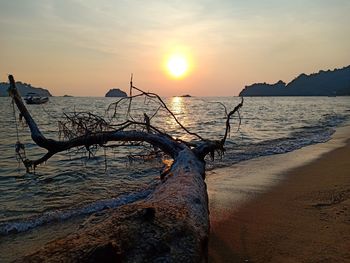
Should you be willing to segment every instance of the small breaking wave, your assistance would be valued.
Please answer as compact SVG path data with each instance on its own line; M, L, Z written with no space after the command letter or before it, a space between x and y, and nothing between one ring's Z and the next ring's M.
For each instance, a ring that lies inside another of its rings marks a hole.
M312 144L328 142L337 127L349 120L349 116L328 114L323 116L323 117L317 124L305 126L297 129L291 132L288 137L273 139L255 143L250 143L248 138L244 139L248 142L230 143L227 147L227 151L223 160L219 161L216 160L214 163L209 162L209 169L220 167L228 166L239 162L248 160L259 157L290 152Z
M87 215L107 209L116 208L126 204L131 203L145 198L153 191L150 189L137 192L122 195L115 198L97 201L81 207L76 209L68 210L57 210L44 213L40 216L36 216L21 220L13 221L0 224L0 236L5 236L9 234L17 233L27 231L36 227L44 225L52 222L63 221L75 217L83 215Z

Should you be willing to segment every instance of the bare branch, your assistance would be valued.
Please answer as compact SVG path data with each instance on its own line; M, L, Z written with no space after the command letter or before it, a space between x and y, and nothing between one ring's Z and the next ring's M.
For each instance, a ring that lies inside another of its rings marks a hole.
M46 161L56 153L68 150L77 147L84 147L89 152L92 145L107 147L107 143L112 141L116 142L146 142L161 150L175 159L180 151L186 148L192 149L193 153L201 160L209 153L213 156L215 151L224 152L224 144L230 131L230 119L237 111L241 123L239 111L243 104L243 99L228 115L225 105L218 103L224 107L226 114L226 127L224 137L220 140L207 140L198 134L190 131L180 122L172 111L167 106L160 96L154 93L149 92L145 92L134 86L132 82L134 76L131 76L130 85L130 97L126 98L122 98L109 106L107 111L114 107L114 111L113 116L116 116L118 105L124 101L128 101L127 117L131 118L119 123L113 124L106 121L99 116L88 112L76 112L63 114L67 120L59 122L59 131L65 140L59 140L47 139L42 133L26 108L16 88L16 84L12 75L9 76L10 86L9 93L20 112L30 129L32 138L35 143L48 151L44 156L36 160L31 161L26 158L22 160L26 167L33 167ZM160 109L165 110L186 133L196 137L200 141L194 143L172 138L172 137L158 128L151 124L151 119L157 114ZM144 97L156 102L159 106L151 117L144 113L144 122L136 121L131 115L131 106L132 98ZM133 89L141 93L132 95Z
M244 100L242 96L241 98L241 102L231 111L227 114L226 125L225 133L223 138L222 141L222 145L224 144L230 131L230 120L233 115L237 112L239 111L239 110L243 105ZM241 119L239 114L239 120L240 118L239 124L241 123Z
M243 105L244 100L242 96L241 102L231 111L227 114L226 122L226 126L225 133L223 137L220 141L210 141L208 140L201 143L193 149L195 153L199 158L204 159L206 155L210 153L213 159L213 157L216 150L220 153L224 153L225 152L224 145L231 128L230 123L231 118L236 112L239 113L239 110ZM241 118L239 114L239 126L241 123ZM226 112L226 108L224 105L225 110Z
M228 115L226 106L221 102L217 102L216 101L212 102L208 102L211 103L215 103L221 105L224 109L225 113L225 117L227 117L227 115Z
M132 88L138 91L142 94L150 98L156 99L160 104L172 117L179 126L186 132L190 135L192 135L196 137L201 140L206 140L198 134L190 131L177 119L173 112L169 109L165 103L160 97L158 94L149 92L145 92L138 88L134 86L132 86Z
M178 153L178 152L187 146L176 141L169 136L160 132L159 130L152 126L148 125L152 129L157 131L157 134L153 134L135 130L127 131L122 130L133 124L142 125L147 125L144 123L140 123L128 121L117 131L106 131L86 133L84 134L66 141L58 141L45 138L39 129L36 123L31 116L25 106L16 88L16 84L12 75L9 76L10 86L9 93L15 103L20 111L31 131L31 135L34 142L39 146L48 150L47 154L37 160L32 161L28 160L24 163L26 167L35 166L46 161L55 154L75 147L84 146L87 148L92 145L103 145L110 141L145 141L157 147L175 159ZM79 129L82 124L76 123ZM81 133L79 130L78 134Z

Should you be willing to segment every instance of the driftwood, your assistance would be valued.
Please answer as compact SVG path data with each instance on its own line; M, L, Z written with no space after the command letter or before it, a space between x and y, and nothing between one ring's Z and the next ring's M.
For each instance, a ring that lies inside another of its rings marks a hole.
M171 166L163 175L163 181L147 199L115 209L101 216L91 215L89 219L79 231L64 238L51 242L32 254L18 261L33 262L180 262L205 262L207 258L206 254L209 228L208 205L205 177L205 156L216 151L224 152L224 144L230 130L230 118L243 106L243 101L227 114L227 118L224 137L219 141L206 140L199 135L190 131L180 123L157 94L144 92L130 84L130 105L133 98L143 96L157 101L162 109L168 111L184 131L200 140L194 143L175 139L150 124L150 117L145 114L145 123L138 122L131 118L124 122L113 127L80 133L75 132L75 137L70 134L69 139L62 141L48 139L43 135L23 103L17 91L13 77L9 75L10 86L9 93L30 129L33 141L39 146L46 149L47 153L37 160L21 159L28 170L46 161L55 154L76 147L84 146L87 150L94 145L103 146L112 141L117 142L146 142L170 156L174 160ZM132 95L132 90L140 92L136 95ZM118 105L123 98L116 102L114 108ZM129 129L136 126L142 129Z

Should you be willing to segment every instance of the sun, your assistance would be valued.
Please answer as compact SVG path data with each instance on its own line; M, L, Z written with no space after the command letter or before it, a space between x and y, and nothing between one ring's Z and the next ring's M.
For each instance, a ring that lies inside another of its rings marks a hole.
M176 78L180 78L185 76L189 69L189 62L185 55L179 54L173 54L167 59L166 66L167 69L169 74L173 77Z

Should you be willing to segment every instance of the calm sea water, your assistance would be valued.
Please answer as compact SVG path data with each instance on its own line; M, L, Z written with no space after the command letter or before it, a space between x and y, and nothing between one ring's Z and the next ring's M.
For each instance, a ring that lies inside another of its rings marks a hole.
M88 159L85 153L68 152L57 154L44 165L38 167L35 174L27 174L23 166L15 159L14 146L17 140L16 124L10 98L0 98L0 236L12 235L58 220L69 220L75 217L112 207L116 207L146 197L159 181L159 172L163 164L159 159L144 161L140 159L130 163L128 155L136 153L135 147L128 148L124 147L106 151L106 160L104 150L97 151L94 157ZM207 168L212 169L221 166L228 166L241 161L261 156L277 154L292 151L307 145L327 141L338 126L350 124L350 97L270 97L268 98L246 98L241 113L242 121L239 131L237 117L233 119L231 134L226 146L227 151L223 158L212 162L208 160ZM214 102L221 102L231 109L241 101L235 97L201 98L174 98L164 99L169 107L186 127L206 138L219 139L223 136L225 118L223 106ZM109 104L116 100L109 98L71 98L53 97L46 105L28 105L30 111L45 135L50 138L58 138L58 124L63 112L88 111L108 117L105 111ZM45 151L37 147L31 140L28 128L24 125L18 124L20 142L25 143L28 157L32 159L40 157ZM173 120L168 116L160 112L160 117L153 119L153 124L167 131L172 135L184 139L192 139L180 131ZM155 108L151 102L145 104L144 100L139 100L134 103L133 111L141 113L147 112L150 116ZM121 110L117 113L121 118L125 115L125 111ZM135 116L142 120L142 114ZM105 164L107 158L107 170Z

